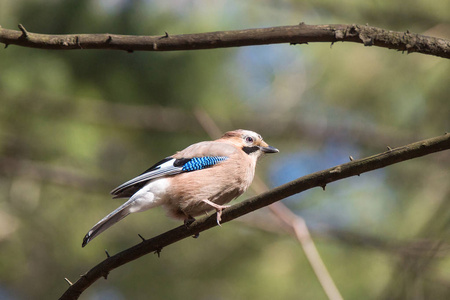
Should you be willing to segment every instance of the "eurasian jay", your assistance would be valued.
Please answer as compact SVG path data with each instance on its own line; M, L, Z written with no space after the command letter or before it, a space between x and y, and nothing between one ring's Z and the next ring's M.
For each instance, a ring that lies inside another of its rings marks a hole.
M220 226L222 210L230 206L224 205L244 193L253 180L257 160L265 153L276 153L280 150L266 144L260 135L252 131L239 129L225 133L220 139L196 143L179 152L160 161L151 167L142 174L124 183L110 192L116 198L131 197L125 203L98 222L86 235L83 240L82 247L105 230L131 213L140 212L159 206L163 206L171 217L183 220L187 225L194 221L194 217L208 212L215 209L217 213L217 222Z

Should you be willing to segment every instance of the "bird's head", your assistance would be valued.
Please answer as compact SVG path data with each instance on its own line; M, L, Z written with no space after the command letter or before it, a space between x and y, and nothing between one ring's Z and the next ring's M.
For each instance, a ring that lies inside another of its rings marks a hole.
M266 153L276 153L280 151L278 149L268 145L258 133L248 130L239 129L232 131L226 132L221 139L225 140L232 143L237 147L242 149L246 153L251 156L258 158L262 155Z

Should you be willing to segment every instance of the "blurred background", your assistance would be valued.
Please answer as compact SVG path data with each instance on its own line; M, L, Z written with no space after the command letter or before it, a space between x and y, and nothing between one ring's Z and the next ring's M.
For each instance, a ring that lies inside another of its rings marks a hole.
M272 188L309 173L347 162L349 155L356 159L385 151L387 146L394 147L443 134L450 126L450 63L445 59L347 43L311 43L307 45L277 45L182 52L57 51L48 51L10 46L0 52L0 299L56 299L67 289L65 277L74 282L84 273L105 258L105 248L112 255L141 241L137 234L149 238L180 225L159 208L130 216L98 237L85 248L81 248L82 237L93 225L124 201L110 198L109 190L139 174L157 161L195 142L210 139L204 124L212 121L223 131L241 128L257 131L270 144L280 149L280 153L266 158L257 166L258 175ZM450 157L448 152L441 152L328 185L326 191L315 189L282 201L293 211L306 220L323 260L344 299L450 299ZM141 35L179 34L288 25L304 22L308 24L367 24L387 29L450 38L450 1L417 0L407 5L402 1L217 1L71 0L66 1L30 0L1 0L0 5L0 26L14 30L20 22L31 32L55 34L84 33L107 33ZM264 212L256 212L203 233L199 239L187 239L163 249L161 256L147 255L112 272L107 280L100 279L81 296L85 299L327 299L298 242L269 219ZM250 190L237 201L254 195Z

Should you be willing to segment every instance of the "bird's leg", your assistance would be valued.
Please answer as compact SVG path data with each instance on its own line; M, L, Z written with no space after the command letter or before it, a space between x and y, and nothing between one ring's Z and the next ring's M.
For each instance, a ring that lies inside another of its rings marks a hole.
M221 226L220 221L221 221L221 217L223 209L230 207L230 205L220 205L208 200L204 200L206 199L202 200L202 201L216 209L217 215L217 223L220 227Z

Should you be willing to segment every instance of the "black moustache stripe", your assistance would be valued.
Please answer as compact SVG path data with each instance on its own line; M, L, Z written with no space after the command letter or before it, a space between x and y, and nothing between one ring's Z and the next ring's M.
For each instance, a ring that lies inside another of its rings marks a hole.
M257 146L249 147L245 146L241 149L247 154L250 155L250 154L255 152L259 150L260 148Z

